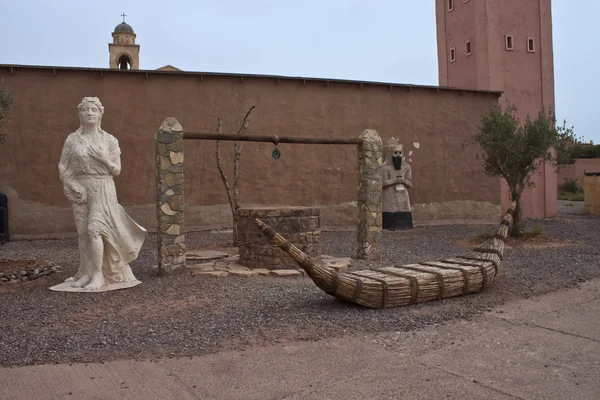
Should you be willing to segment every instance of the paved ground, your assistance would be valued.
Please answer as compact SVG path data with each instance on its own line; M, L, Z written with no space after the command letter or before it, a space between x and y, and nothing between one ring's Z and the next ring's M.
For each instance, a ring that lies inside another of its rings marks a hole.
M557 200L557 207L559 215L566 218L587 217L587 215L584 210L584 201L573 201Z
M238 351L227 351L204 356L164 359L152 361L117 361L100 364L60 364L0 369L0 398L5 399L259 399L549 399L592 400L600 397L600 280L592 280L576 288L508 303L470 320L459 320L443 325L432 325L416 331L356 335L310 342L285 342Z

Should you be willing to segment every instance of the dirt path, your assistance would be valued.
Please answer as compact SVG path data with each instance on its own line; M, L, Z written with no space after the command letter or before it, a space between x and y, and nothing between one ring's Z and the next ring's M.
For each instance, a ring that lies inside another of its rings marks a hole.
M561 291L530 299L507 303L469 321L462 320L429 326L418 331L354 335L311 342L285 342L195 357L167 358L154 361L117 361L105 363L47 365L0 369L0 382L4 398L33 400L42 399L209 399L399 399L558 399L587 400L596 398L600 392L600 298L600 279L583 284L581 288Z

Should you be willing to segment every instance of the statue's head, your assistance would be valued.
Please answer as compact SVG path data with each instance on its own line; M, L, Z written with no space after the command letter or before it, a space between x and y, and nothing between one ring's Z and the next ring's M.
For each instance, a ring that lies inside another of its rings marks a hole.
M100 126L100 124L104 110L104 108L100 101L97 97L84 97L77 107L79 115L80 123L82 125L91 125L91 124Z
M388 141L386 158L386 162L388 162L394 166L394 168L398 170L401 169L403 160L403 144L398 143L397 139L393 138Z

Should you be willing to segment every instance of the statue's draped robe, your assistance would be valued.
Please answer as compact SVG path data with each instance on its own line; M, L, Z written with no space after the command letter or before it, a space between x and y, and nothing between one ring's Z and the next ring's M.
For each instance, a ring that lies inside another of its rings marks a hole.
M75 280L86 274L91 277L92 267L89 252L88 233L99 233L103 239L104 249L102 271L106 284L135 281L136 279L131 270L129 263L136 259L143 244L147 231L132 219L118 202L114 181L106 164L90 155L90 149L96 148L108 155L109 159L116 160L120 157L119 143L115 137L103 131L98 134L83 134L79 130L69 135L65 141L59 165L60 178L63 183L65 194L72 204L76 225L79 236L80 265ZM87 200L86 204L76 204L74 190L82 191Z
M399 184L395 184L387 187L383 188L382 193L383 198L382 207L382 211L387 213L406 212L410 212L411 208L407 185ZM391 162L384 163L382 170L384 182L399 177L403 178L410 185L412 185L412 175L410 166L404 162L400 170L396 170Z

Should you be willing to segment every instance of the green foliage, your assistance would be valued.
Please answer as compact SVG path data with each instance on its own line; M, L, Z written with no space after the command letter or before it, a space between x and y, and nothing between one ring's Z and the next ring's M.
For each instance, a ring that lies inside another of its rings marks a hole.
M578 149L584 137L576 137L573 131L573 128L566 128L566 121L563 121L563 126L556 126L556 140L552 147L556 150L556 164L561 165L574 163L574 162L578 157Z
M522 214L521 203L521 195L526 186L535 186L531 179L533 175L544 162L551 161L556 162L556 157L551 153L552 148L561 147L566 149L576 141L572 128L566 128L564 122L562 127L557 127L555 118L551 113L541 110L533 121L528 115L523 125L518 119L516 106L508 102L504 108L497 106L492 107L487 114L482 116L478 133L471 138L471 143L479 145L483 152L477 156L482 160L485 173L489 176L503 177L507 182L510 189L512 200L518 201L513 224L510 231L510 236L522 236L520 223Z
M0 129L8 120L9 112L11 105L12 107L13 100L10 94L7 90L3 88L3 87L0 81ZM5 142L6 136L0 132L0 145Z
M584 193L582 192L573 193L561 191L559 191L557 195L557 199L559 200L572 201L584 201ZM569 204L566 205L569 206Z
M531 238L539 236L543 231L543 226L539 225L535 225L530 231L526 232L526 235Z
M596 144L597 145L585 143L577 143L572 150L572 156L573 160L580 158L600 158L600 145Z
M575 179L565 178L565 182L564 184L560 186L560 190L565 192L572 193L576 193L581 191L579 186L578 183L578 179Z

